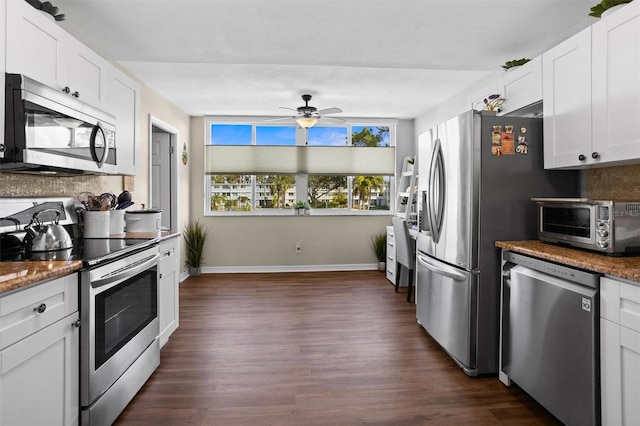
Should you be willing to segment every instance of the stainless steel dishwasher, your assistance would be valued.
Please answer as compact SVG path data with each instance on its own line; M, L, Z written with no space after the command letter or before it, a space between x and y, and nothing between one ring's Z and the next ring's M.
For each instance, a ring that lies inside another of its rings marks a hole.
M500 380L507 386L514 382L566 425L600 425L599 313L599 274L589 272L506 251L503 251L502 262L501 328L500 339Z

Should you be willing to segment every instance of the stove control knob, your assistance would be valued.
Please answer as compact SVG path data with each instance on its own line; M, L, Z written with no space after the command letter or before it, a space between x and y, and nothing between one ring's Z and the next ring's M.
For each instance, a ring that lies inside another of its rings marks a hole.
M597 244L600 248L605 249L609 246L608 242L603 240L599 241L598 240Z
M601 237L607 237L609 236L609 232L608 229L604 228L600 228L599 227L598 232Z

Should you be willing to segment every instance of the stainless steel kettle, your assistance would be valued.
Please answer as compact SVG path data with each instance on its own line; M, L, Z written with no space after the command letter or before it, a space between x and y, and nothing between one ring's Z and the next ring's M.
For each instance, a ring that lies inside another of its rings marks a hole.
M72 248L72 240L69 234L63 226L58 224L59 219L61 212L56 209L44 209L35 213L30 223L23 229L27 232L23 241L24 248L27 253L38 252L45 252L59 250L66 250ZM56 217L55 222L51 224L42 224L37 217L44 212L56 212Z

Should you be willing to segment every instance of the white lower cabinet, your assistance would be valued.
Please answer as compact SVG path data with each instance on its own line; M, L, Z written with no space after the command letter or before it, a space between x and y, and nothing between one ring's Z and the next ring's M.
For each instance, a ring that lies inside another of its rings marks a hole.
M640 283L629 283L622 280L607 278L601 278L601 318L600 322L601 346L601 353L602 425L636 425L640 416Z
M160 257L158 271L158 311L160 330L159 342L161 347L166 344L170 336L177 328L179 324L179 261L178 238L174 238L160 243Z
M386 278L390 281L395 285L396 273L395 247L395 244L393 226L387 226L386 230L387 234L386 257Z
M0 297L0 426L37 425L78 425L79 417L79 341L78 284L77 273L49 281Z

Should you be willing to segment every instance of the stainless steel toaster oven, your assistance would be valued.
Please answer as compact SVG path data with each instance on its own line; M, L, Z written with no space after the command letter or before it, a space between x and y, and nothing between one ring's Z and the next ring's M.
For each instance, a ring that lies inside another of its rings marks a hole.
M640 255L640 202L626 202L598 200L594 200L583 198L534 198L533 200L538 206L538 238L543 241L564 244L570 246L594 251L611 255Z

